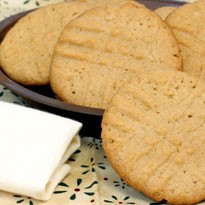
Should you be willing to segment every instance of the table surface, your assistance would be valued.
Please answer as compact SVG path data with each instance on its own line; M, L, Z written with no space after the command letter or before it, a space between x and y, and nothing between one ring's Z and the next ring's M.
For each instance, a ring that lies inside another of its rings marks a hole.
M12 193L0 192L0 205L12 205L16 204L27 205L55 205L59 204L64 205L79 205L96 204L104 205L108 204L119 205L119 204L126 205L130 204L133 205L148 205L154 202L152 200L128 186L114 171L107 160L101 146L101 140L86 136L81 136L82 145L72 156L68 161L72 168L71 172L57 187L53 194L52 198L48 201L44 203L25 196L10 194ZM62 0L0 0L0 21L12 15L23 11L53 3L59 2ZM24 103L20 96L13 93L8 89L0 85L0 100L3 101L24 105ZM205 204L203 202L199 204Z

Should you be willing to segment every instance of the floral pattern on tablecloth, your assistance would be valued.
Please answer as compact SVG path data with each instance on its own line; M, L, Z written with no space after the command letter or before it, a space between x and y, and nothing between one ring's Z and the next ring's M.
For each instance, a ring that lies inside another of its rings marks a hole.
M56 188L51 199L47 202L43 202L27 197L12 193L0 192L0 205L76 205L147 205L162 204L165 202L157 203L153 202L152 200L128 186L115 172L107 160L102 148L102 143L100 139L96 139L91 137L81 136L81 147L66 161L71 165L72 169L71 172ZM45 5L62 1L63 0L0 0L0 21L16 13ZM12 103L20 104L26 106L25 102L20 97L0 84L0 100Z
M115 172L110 165L105 156L101 146L101 140L97 139L93 140L93 138L89 137L85 137L81 136L82 145L71 157L68 161L72 168L71 172L56 188L51 199L47 202L43 202L27 197L15 194L0 192L0 204L5 205L11 205L15 204L26 205L54 205L58 204L65 205L107 205L147 205L153 202L142 194L133 189L126 184ZM90 146L93 142L94 146Z

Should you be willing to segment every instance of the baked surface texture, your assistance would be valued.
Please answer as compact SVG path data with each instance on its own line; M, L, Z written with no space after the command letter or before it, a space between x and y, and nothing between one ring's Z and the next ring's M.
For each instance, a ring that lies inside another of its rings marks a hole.
M170 6L166 6L158 8L154 11L164 20L165 18L166 20L166 18L172 11L176 9L176 7Z
M131 186L144 193L148 196L157 201L166 200L171 204L193 204L205 199L205 134L205 86L203 82L198 79L183 72L171 70L167 71L163 70L150 70L130 80L127 84L123 86L113 98L111 103L104 113L102 124L102 144L107 157L118 174Z
M24 17L19 20L12 29L8 32L1 45L1 49L0 58L1 66L8 76L19 83L27 85L44 85L49 83L50 64L53 53L54 47L59 36L61 32L67 23L78 16L86 10L98 6L103 5L108 2L111 2L108 0L74 0L76 1L63 2L46 6L36 10L28 14Z
M166 18L166 22L170 27L173 31L176 37L179 44L180 50L183 60L183 70L188 73L192 75L200 78L205 79L205 61L204 57L205 49L204 42L205 44L205 32L204 28L205 10L205 0L201 0L192 3L186 4L176 9Z
M99 108L106 108L111 98L118 88L132 76L149 69L163 68L164 69L176 69L180 70L182 66L177 42L172 32L159 16L154 12L131 1L129 1L113 5L109 5L89 10L66 25L58 41L55 48L51 68L51 87L58 97L64 101L80 105Z

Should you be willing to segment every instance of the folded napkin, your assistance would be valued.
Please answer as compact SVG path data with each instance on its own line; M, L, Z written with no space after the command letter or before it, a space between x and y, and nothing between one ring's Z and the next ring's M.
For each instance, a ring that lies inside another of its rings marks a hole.
M58 183L69 173L71 168L66 162L70 155L78 149L80 145L80 141L78 133L82 126L82 124L76 121L62 117L37 110L9 103L0 102L0 190L6 191L31 197L41 200L48 200L51 196Z

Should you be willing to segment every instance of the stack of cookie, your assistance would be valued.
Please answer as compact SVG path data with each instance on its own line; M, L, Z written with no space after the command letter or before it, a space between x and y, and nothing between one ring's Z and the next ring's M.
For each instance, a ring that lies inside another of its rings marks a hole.
M26 85L44 85L50 82L49 78L50 68L51 61L55 45L57 41L60 34L64 28L66 24L77 17L85 11L89 9L97 6L101 6L105 4L111 2L108 0L76 0L78 1L73 1L58 3L43 7L32 12L27 15L19 20L11 30L9 31L1 44L1 51L0 58L1 66L8 76L17 82ZM112 0L112 2L119 2L122 0Z
M31 13L20 20L7 34L1 45L0 59L1 65L6 74L19 83L27 85L41 85L50 84L58 98L74 104L105 109L102 124L102 133L103 147L108 158L116 171L128 184L157 201L165 200L170 203L177 204L192 204L205 199L205 170L204 166L205 144L205 125L205 106L204 61L203 56L205 52L204 47L205 25L204 21L205 11L205 0L199 1L176 8L166 9L166 13L159 11L154 12L134 1L124 0L76 0L42 8Z
M44 85L49 83L58 98L64 101L79 105L105 109L108 105L111 98L122 84L123 85L130 77L146 70L162 68L167 69L182 70L182 62L177 42L171 30L161 18L153 12L142 5L134 1L122 0L77 0L75 1L65 2L41 8L27 15L18 21L17 23L8 33L1 44L1 52L0 56L1 66L7 75L19 83L27 85Z

